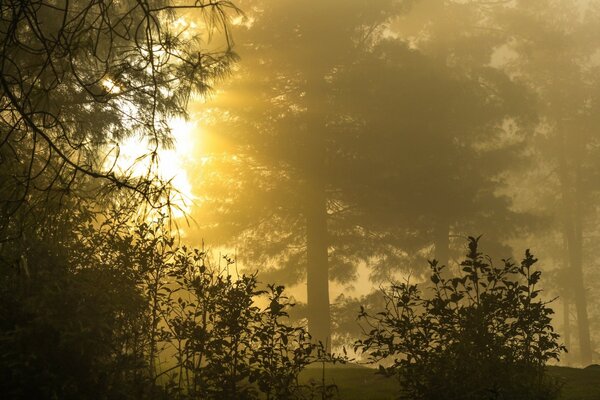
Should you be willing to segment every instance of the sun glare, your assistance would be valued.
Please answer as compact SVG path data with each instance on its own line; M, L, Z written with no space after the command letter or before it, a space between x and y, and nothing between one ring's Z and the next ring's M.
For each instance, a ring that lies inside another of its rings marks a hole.
M194 196L186 167L193 156L195 141L195 135L198 130L197 124L178 117L169 121L175 145L169 149L158 149L154 172L162 180L170 183L177 193L172 197L171 201L174 206L173 211L173 217L181 217L190 211L191 205L194 200ZM150 157L152 150L148 143L137 138L130 138L120 144L118 158L115 164L117 170L136 176L146 175L151 162Z

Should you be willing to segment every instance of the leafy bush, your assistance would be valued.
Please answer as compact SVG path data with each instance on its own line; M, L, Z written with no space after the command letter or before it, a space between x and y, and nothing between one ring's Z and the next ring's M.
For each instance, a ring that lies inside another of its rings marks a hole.
M384 294L386 306L384 311L371 315L362 308L359 317L368 324L365 338L356 342L355 348L367 353L372 361L394 358L389 367L380 366L380 372L389 376L396 376L400 382L402 395L412 399L550 399L558 397L558 385L545 375L545 364L551 360L558 360L560 352L566 349L557 342L559 337L550 324L552 311L540 297L541 290L537 288L542 273L533 267L537 261L528 250L519 266L504 259L501 267L494 266L490 259L478 251L478 239L469 237L467 258L461 264L462 271L459 276L448 279L443 274L444 267L430 261L431 273L430 297L425 295L418 286L409 282L392 285Z
M311 398L316 392L330 390L325 385L309 388L298 383L298 375L308 364L328 358L321 346L312 343L304 327L291 325L287 312L293 306L285 295L283 286L259 284L256 274L238 274L232 260L227 259L222 265L210 265L206 252L178 244L168 225L168 219L161 217L152 222L124 222L121 212L95 214L68 213L43 230L28 232L28 241L20 248L0 247L0 355L0 392L12 399L49 398L74 399L255 399L259 398L282 399Z
M125 279L127 271L89 260L105 256L81 244L81 229L93 223L92 216L87 211L73 207L67 211L53 214L52 224L42 225L25 229L22 239L11 242L11 246L3 246L0 250L0 393L7 399L91 399L106 398L115 399L130 398L139 380L144 361L141 353L132 352L127 344L131 341L131 325L144 309L143 300L134 286Z
M290 325L288 310L293 306L285 295L283 286L271 285L261 286L255 274L245 274L237 272L233 260L226 258L223 264L211 265L206 251L177 244L163 217L151 223L144 222L125 229L119 228L119 235L114 235L116 228L106 225L112 234L94 242L93 247L102 254L113 252L107 258L136 276L133 281L145 300L145 338L137 341L143 344L148 376L152 388L161 388L152 395L176 399L249 399L264 398L281 400L303 397L306 391L298 382L298 375L308 364L328 358L321 346L312 342L304 327Z
M256 274L246 275L229 270L233 262L229 259L222 268L205 265L205 254L199 251L180 248L168 276L173 278L172 284L165 285L161 306L165 315L163 339L173 351L177 362L167 374L178 397L212 399L256 399L261 391L267 398L285 399L296 398L300 388L297 381L298 374L309 364L315 361L318 354L318 346L312 343L304 328L291 326L287 320L287 311L292 305L283 294L283 286L268 285L264 290L260 288Z

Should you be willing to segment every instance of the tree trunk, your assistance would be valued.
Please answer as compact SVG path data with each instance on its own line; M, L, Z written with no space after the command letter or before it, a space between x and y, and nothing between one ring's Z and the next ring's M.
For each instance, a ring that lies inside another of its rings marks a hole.
M563 275L561 279L562 288L561 293L561 298L563 306L563 334L564 344L568 351L571 349L571 321L570 316L572 289L568 275L569 271L569 255L567 250L568 246L568 241L566 235L566 229L563 229L563 258L562 267ZM572 365L572 357L571 353L565 353L563 360L567 366Z
M308 313L308 329L314 341L321 341L329 350L331 337L330 326L329 283L328 270L328 249L326 201L324 188L314 181L308 195L306 215L307 255L307 291Z
M328 252L329 242L327 228L327 208L326 183L327 153L325 136L326 132L326 122L323 103L324 83L320 74L310 77L306 98L309 112L307 116L306 135L308 145L307 149L305 173L306 177L306 233L307 255L307 287L308 329L314 341L322 343L330 351L331 331L329 293Z
M586 296L583 273L582 210L581 158L583 151L581 140L577 137L570 137L571 141L576 141L574 153L569 155L573 162L570 166L565 151L568 145L573 143L567 143L567 137L563 130L561 151L559 159L559 174L561 182L563 205L565 212L564 234L567 240L567 249L569 260L569 272L572 284L573 301L576 309L578 333L580 364L584 366L592 363L592 350Z
M580 359L581 366L592 364L592 353L589 323L587 311L587 302L585 289L584 285L582 255L582 233L580 216L577 212L574 218L579 220L574 221L569 232L568 248L570 264L570 271L572 275L573 287L573 298L576 310L579 341Z
M571 341L570 318L570 303L567 297L563 296L562 300L563 306L563 334L564 344L567 349L571 349ZM571 364L571 357L569 353L565 353L564 363L568 366Z

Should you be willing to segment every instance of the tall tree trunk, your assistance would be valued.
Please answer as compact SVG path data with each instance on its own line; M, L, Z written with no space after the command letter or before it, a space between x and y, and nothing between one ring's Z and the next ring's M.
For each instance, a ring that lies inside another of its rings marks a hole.
M585 366L592 363L592 352L586 294L584 285L583 266L583 255L582 228L583 217L581 208L582 204L581 163L581 158L583 154L583 145L579 137L570 137L571 141L576 141L573 154L569 154L573 161L570 166L564 150L572 143L567 143L567 136L563 128L561 152L559 159L559 171L562 189L563 204L566 216L564 226L564 233L567 240L567 248L569 260L569 266L568 270L571 278L573 299L576 310L577 320L580 363Z
M568 233L568 246L570 265L570 271L572 275L573 289L573 298L576 310L578 331L580 356L580 363L583 365L589 365L592 361L592 352L589 323L587 309L587 299L584 285L582 251L582 238L581 215L576 211L573 217L573 221Z
M307 255L307 290L308 312L308 329L314 341L321 341L329 350L331 338L330 323L328 260L328 247L326 201L324 188L317 182L313 182L308 195L306 215Z
M572 288L571 282L567 274L569 273L569 255L567 250L568 246L568 242L565 234L567 230L563 228L563 255L562 270L564 275L561 280L562 288L561 295L561 299L563 306L563 338L565 347L569 350L571 349L571 322L570 315ZM566 353L563 359L567 366L571 365L572 361L572 357L571 353Z
M308 153L306 157L307 164L305 172L307 181L306 202L307 283L308 329L314 341L321 341L330 351L331 333L330 309L329 296L329 276L328 253L329 242L327 228L327 210L326 183L327 153L325 136L326 132L326 120L324 114L325 109L323 95L325 91L322 75L318 74L310 78L306 99L308 101L307 132Z
M567 349L571 349L571 338L570 315L570 302L568 298L564 294L562 300L563 308L563 334L564 344ZM565 356L564 361L567 366L571 365L571 357L568 352Z

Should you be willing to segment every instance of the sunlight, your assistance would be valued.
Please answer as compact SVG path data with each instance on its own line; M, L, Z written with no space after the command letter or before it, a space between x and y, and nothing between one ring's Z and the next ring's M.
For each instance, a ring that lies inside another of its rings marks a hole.
M121 92L121 88L112 80L108 78L105 79L101 81L101 83L104 88L111 94L118 94Z
M195 123L181 118L173 119L170 123L174 140L174 145L172 149L159 151L159 173L162 178L171 180L173 187L180 193L175 199L177 207L182 210L177 212L178 214L189 213L194 197L186 166L193 155L195 133L198 128ZM183 216L175 214L176 217Z
M163 148L158 150L158 158L153 167L159 178L170 183L177 193L173 195L172 202L174 206L173 216L179 218L189 213L194 197L186 166L192 157L196 138L195 138L198 127L196 123L182 118L174 118L169 123L172 133L174 145L168 149ZM120 152L114 165L116 170L136 176L146 175L151 162L150 155L152 150L148 143L134 137L126 140L120 144Z

